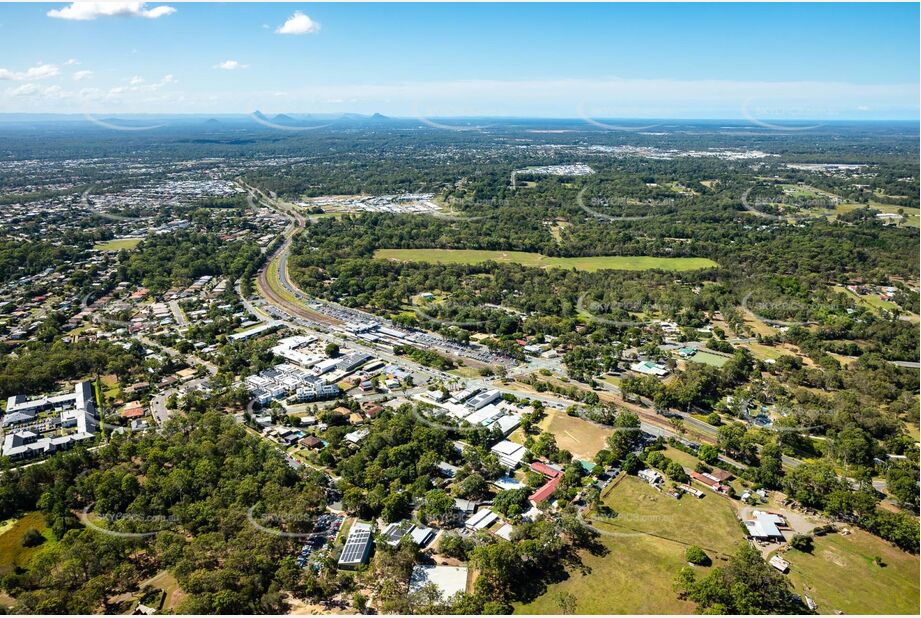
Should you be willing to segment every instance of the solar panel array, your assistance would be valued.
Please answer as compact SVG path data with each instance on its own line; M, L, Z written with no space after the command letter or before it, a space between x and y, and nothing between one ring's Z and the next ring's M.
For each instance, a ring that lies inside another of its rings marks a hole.
M363 524L356 523L351 529L339 560L339 564L353 564L362 562L369 547L371 540L371 528L367 524Z

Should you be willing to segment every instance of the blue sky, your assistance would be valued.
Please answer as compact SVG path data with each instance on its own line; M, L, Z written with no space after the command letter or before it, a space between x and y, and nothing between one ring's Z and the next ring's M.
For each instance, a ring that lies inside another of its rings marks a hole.
M267 113L376 112L397 116L508 115L572 117L775 118L919 118L919 8L917 4L318 4L212 4L109 2L105 3L0 4L0 112L94 112L247 113L259 108Z

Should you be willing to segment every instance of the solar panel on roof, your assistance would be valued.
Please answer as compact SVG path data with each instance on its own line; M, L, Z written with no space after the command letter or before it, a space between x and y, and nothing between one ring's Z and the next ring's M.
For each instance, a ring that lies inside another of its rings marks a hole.
M371 540L371 532L370 528L360 527L362 528L354 528L350 531L339 561L342 564L357 563L362 562Z

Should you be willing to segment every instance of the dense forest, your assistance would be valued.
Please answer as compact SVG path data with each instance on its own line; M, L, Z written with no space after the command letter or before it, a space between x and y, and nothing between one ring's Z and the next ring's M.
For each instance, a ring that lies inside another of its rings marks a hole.
M119 611L111 599L164 569L170 569L189 596L177 610L181 613L282 613L285 607L281 592L292 589L304 573L292 563L292 539L262 532L247 521L247 512L299 514L278 525L306 525L322 503L323 490L319 483L296 474L269 445L249 435L228 416L211 413L176 419L160 432L115 435L106 446L92 453L80 450L55 457L44 465L5 473L0 484L0 510L5 518L36 507L44 513L58 542L36 555L26 569L3 577L0 585L17 598L17 613L86 613ZM131 534L110 536L81 525L75 514L90 509L98 527Z
M155 292L162 292L175 285L188 285L203 275L217 276L222 275L235 280L239 278L251 279L261 263L262 255L259 247L251 243L235 242L225 243L215 235L188 232L158 236L146 240L140 244L136 251L126 252L119 264L119 274L122 280L140 284Z

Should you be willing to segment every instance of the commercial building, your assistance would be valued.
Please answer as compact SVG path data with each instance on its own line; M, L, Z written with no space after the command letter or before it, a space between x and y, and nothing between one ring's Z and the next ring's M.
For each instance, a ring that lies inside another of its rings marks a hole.
M779 527L786 526L786 522L782 516L773 513L756 510L752 514L752 519L744 520L744 524L750 537L756 541L765 542L771 542L775 541L782 542L785 540L784 536Z
M328 384L324 379L306 372L300 367L285 363L265 370L255 375L247 377L244 382L253 397L260 405L264 405L275 399L280 399L294 394L299 401L310 401L336 397L339 393L339 388L334 384Z
M529 496L529 501L532 506L536 507L543 502L552 496L563 478L560 476L555 476Z
M373 528L371 524L363 522L355 522L351 527L347 538L338 562L339 568L346 569L353 569L368 562L373 540L372 535Z
M516 443L507 440L503 440L492 446L490 450L497 456L501 465L510 470L516 468L522 460L526 452L525 447Z
M27 400L23 395L9 396L5 416L0 424L5 432L2 450L3 456L16 460L44 455L67 449L79 443L92 441L98 429L94 391L91 383L87 381L76 384L72 393Z
M466 406L475 411L479 410L485 406L501 399L501 393L497 390L489 390L477 394L466 401Z
M497 520L499 516L489 508L484 508L467 519L464 526L469 530L473 531L482 530L488 527Z

